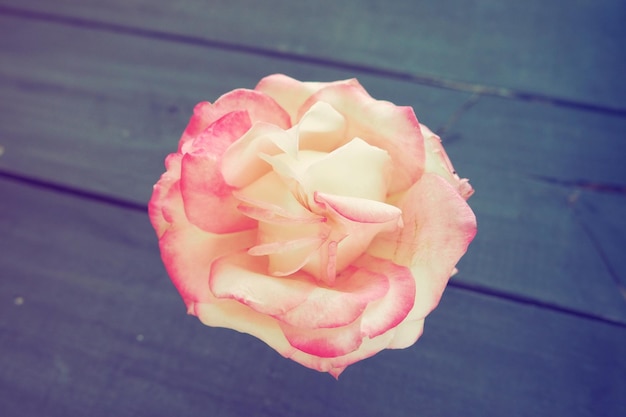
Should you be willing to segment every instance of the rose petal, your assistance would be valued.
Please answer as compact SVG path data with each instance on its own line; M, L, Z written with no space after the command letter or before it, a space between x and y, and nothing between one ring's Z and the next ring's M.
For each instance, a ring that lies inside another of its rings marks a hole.
M394 162L392 180L389 189L389 193L395 193L409 188L422 174L424 167L425 153L423 139L418 122L412 108L397 106L388 102L375 100L359 85L348 83L327 84L307 100L300 109L299 114L303 115L318 101L329 103L349 121L346 137L351 138L359 137L371 145L387 151Z
M316 284L312 277L304 273L297 273L286 278L282 278L266 275L266 264L262 259L242 254L223 257L213 263L209 284L212 293L218 298L235 299L260 313L267 314L277 318L289 328L308 329L328 328L345 326L357 320L369 302L381 298L387 293L389 286L387 278L383 275L364 269L352 269L339 276L334 287L321 287Z
M209 286L215 297L222 299L234 299L261 313L273 316L282 314L304 302L311 292L315 290L316 286L307 274L302 273L285 278L266 275L267 267L267 259L260 257L255 257L242 252L218 259L212 266L209 282Z
M288 275L302 268L308 261L320 248L324 244L330 233L329 227L323 221L315 222L306 220L301 222L290 222L272 223L260 222L258 227L257 244L247 252L255 256L268 255L269 263L267 272L272 275L281 276Z
M346 133L346 123L345 118L330 105L322 102L316 102L303 116L299 123L291 128L297 132L298 142L298 148L301 150L311 150L325 152L331 152L347 142Z
M181 154L169 154L165 162L166 168L166 172L162 174L159 180L154 186L152 195L148 205L148 211L150 220L159 238L163 235L175 218L185 218L183 203L181 198L179 185L181 157ZM173 186L177 188L172 191Z
M196 304L193 312L206 326L222 327L249 334L263 341L285 357L290 357L294 355L297 350L289 344L276 320L270 316L257 312L245 305L230 299L224 299L211 303L202 303Z
M396 263L410 268L416 280L416 289L415 306L410 316L415 319L422 319L437 305L450 276L457 262L466 251L476 232L476 218L464 199L446 180L435 174L423 174L419 182L409 189L397 203L403 214L404 227L393 233L382 233L374 239L368 249L368 253L379 258L389 259Z
M391 179L392 161L387 152L379 148L370 145L358 137L311 164L303 175L304 187L311 195L315 192L321 192L343 196L358 197L366 199L381 201L385 200Z
M297 137L292 133L270 124L264 123L257 123L244 135L238 140L224 153L222 161L222 174L226 182L233 187L240 188L245 187L272 170L271 168L259 155L273 155L285 153L295 156L297 149Z
M473 188L467 179L461 179L456 172L445 150L442 145L440 137L436 135L425 126L420 124L421 131L424 137L426 152L426 172L438 174L448 181L452 186L456 188L462 197L467 200L474 192Z
M234 192L234 195L246 206L251 206L265 210L270 210L275 207L279 207L280 216L287 218L291 217L295 219L317 219L321 220L321 216L313 214L306 208L294 196L283 180L276 173L271 171L266 174L247 186ZM300 222L300 220L295 221Z
M212 104L208 102L202 102L195 106L194 113L189 122L179 142L179 152L182 152L183 147L188 141L193 139L214 122L230 112L243 110L247 112L250 118L251 123L262 122L273 124L287 130L291 126L290 117L280 105L272 98L258 91L243 89L236 89L222 96Z
M419 338L422 335L424 327L424 319L420 319L420 320L404 321L394 328L393 337L387 348L392 349L403 349L413 345Z
M315 291L310 295L306 302L279 317L282 321L287 317L293 318L297 314L303 321L288 320L286 325L279 323L290 343L300 351L324 358L336 357L350 354L357 350L363 341L375 338L389 332L394 332L394 328L403 320L412 309L415 292L415 284L409 269L395 264L389 261L366 255L352 265L357 268L353 276L351 271L338 277L338 282L345 279L354 287L356 279L362 280L361 286L346 292L352 297L359 293L367 306L358 320L342 327L329 329L325 325L323 329L309 330L305 325L313 320L318 321L321 312L330 319L334 316L340 317L342 313L327 314L326 298L322 298L322 303L313 302ZM375 284L371 283L377 276L379 281ZM379 279L385 276L385 282ZM342 305L348 305L348 300ZM351 297L350 301L355 302ZM387 289L383 294L383 289Z
M281 322L279 324L285 336L291 345L302 352L321 358L333 358L346 355L358 349L362 342L360 334L360 323L357 321L344 327L336 328L304 329Z
M234 194L236 198L244 203L238 205L238 210L247 216L256 220L274 224L298 224L319 223L327 220L323 217L307 211L306 214L297 214L287 211L282 207L261 201L254 201L246 198L235 192Z
M221 155L229 146L250 128L250 120L246 111L237 111L226 114L208 127L198 136L184 145L181 169L181 190L186 215L192 223L204 230L214 233L227 233L239 231L254 227L256 222L238 212L236 208L238 203L232 195L232 188L226 184L220 171Z
M398 207L378 201L364 198L360 198L341 195L335 195L322 192L314 192L314 201L322 208L322 212L326 212L330 209L340 217L352 222L372 224L373 223L380 224L393 223L393 229L402 226L401 216L402 212Z
M223 255L240 250L251 245L254 240L254 232L250 231L228 234L214 234L202 231L188 223L177 223L166 231L159 241L163 262L168 273L183 299L188 306L193 303L204 302L214 299L209 289L210 268L214 260Z
M301 107L309 97L322 88L332 85L338 85L345 84L361 87L355 79L330 82L303 82L292 78L282 74L273 74L262 79L257 85L255 90L262 92L273 98L277 102L290 114L292 124L294 125L299 121L298 112Z
M302 329L335 328L348 325L358 319L369 303L385 296L389 289L388 278L381 274L362 268L350 268L338 276L334 287L324 287L316 286L304 302L289 310L276 316L281 321L295 327Z
M232 300L220 300L216 303L208 304L197 304L194 313L205 325L233 329L240 332L252 335L263 341L283 356L291 359L309 368L322 372L328 372L336 378L350 365L375 354L386 348L394 335L392 331L372 339L364 338L357 349L341 356L329 358L315 356L296 349L288 342L277 321L269 316L257 312L244 305Z
M372 339L366 338L363 339L357 349L344 355L328 358L319 357L305 353L299 350L294 350L290 356L287 356L303 365L321 372L328 372L336 378L350 365L367 358L387 348L394 335L393 330Z
M231 188L224 182L219 169L219 161L211 155L203 154L185 154L182 160L181 185L181 191L184 203L185 212L190 222L207 232L218 233L229 233L253 228L258 223L237 210L238 202L231 193Z
M298 158L293 158L286 154L266 155L260 155L283 180L290 188L296 199L303 205L307 207L311 207L313 194L317 192L381 201L385 200L387 193L387 187L390 181L391 160L386 152L370 145L358 137L334 151L327 154L321 152L306 150L298 152Z
M328 244L334 246L334 257L331 261L324 251L320 251L316 256L312 256L308 262L303 266L304 270L314 275L317 279L330 284L334 282L336 271L340 272L356 259L363 254L374 238L380 233L393 231L402 226L401 210L396 207L376 201L358 198L338 196L322 193L314 193L314 199L317 205L316 212L328 218L328 227L332 232L329 237Z
M255 256L267 255L269 260L268 269L268 273L274 276L285 276L290 275L300 270L321 247L324 243L324 239L317 237L294 239L287 241L280 241L256 245L248 250L249 254Z
M298 202L276 173L270 172L248 186L233 193L242 203L237 207L242 213L252 218L259 220L257 245L250 249L249 253L256 256L265 255L269 256L268 272L272 275L284 276L292 273L301 268L320 247L329 235L329 228L325 225L326 219L309 211Z
M191 140L186 142L181 151L182 154L191 153L206 153L220 159L228 147L248 131L252 126L250 118L246 111L232 111L217 119Z
M407 267L397 265L390 261L373 257L368 255L362 255L353 265L367 270L376 273L385 275L389 281L389 290L384 298L369 304L362 317L361 329L362 335L373 338L393 329L405 319L414 306L415 296L415 281L411 272Z

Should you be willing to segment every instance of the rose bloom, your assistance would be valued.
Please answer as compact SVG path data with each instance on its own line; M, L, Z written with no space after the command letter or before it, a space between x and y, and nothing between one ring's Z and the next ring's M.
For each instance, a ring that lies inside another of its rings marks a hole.
M476 233L476 218L465 200L474 192L467 180L458 178L437 136L419 123L412 109L373 99L356 80L329 82L303 82L278 74L263 78L254 90L236 89L214 101L198 103L176 151L165 158L166 171L155 186L149 206L150 219L156 231L165 267L190 312L207 325L231 328L257 337L286 357L312 369L338 376L347 366L387 348L396 349L410 347L422 334L425 316L435 308L456 265Z

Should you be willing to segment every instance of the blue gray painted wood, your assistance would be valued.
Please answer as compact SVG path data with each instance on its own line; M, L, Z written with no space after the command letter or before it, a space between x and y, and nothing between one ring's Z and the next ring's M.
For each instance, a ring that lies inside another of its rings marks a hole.
M268 1L264 7L237 0L202 8L197 1L58 2L0 0L0 297L0 411L5 415L197 415L230 416L519 415L616 416L626 414L626 256L626 171L621 160L626 153L626 101L620 50L622 2L574 2L566 9L557 2L525 2L525 7L493 1L451 2L415 7L409 2L388 2L386 9L332 3L301 16L306 3ZM196 101L213 99L234 87L252 87L261 76L281 71L301 79L336 79L357 76L375 97L414 106L421 121L440 131L458 171L471 179L478 193L470 200L479 220L479 233L417 346L404 351L386 352L348 369L338 382L285 360L256 340L227 330L205 328L188 316L164 272L144 209L152 187L162 170L163 156L173 149ZM550 97L557 106L524 99L474 95L458 82L475 84L492 93L492 87Z

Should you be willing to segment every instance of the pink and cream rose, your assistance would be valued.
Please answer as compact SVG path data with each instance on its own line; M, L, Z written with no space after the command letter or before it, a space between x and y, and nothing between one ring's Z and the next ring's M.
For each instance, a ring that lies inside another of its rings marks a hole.
M437 136L418 122L412 109L373 99L356 80L329 82L303 82L278 74L263 78L254 90L238 89L225 94L213 103L198 103L176 151L166 158L166 171L155 186L149 206L150 219L156 230L165 267L190 312L207 325L231 328L258 337L281 354L307 367L338 376L347 366L387 348L407 348L421 336L425 316L435 308L456 265L476 233L476 218L465 200L474 192L467 180L458 178Z

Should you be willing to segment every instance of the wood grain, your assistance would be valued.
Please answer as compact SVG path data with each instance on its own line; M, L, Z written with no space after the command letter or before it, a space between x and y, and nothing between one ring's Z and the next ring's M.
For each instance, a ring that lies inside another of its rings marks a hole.
M207 40L228 48L256 48L268 53L282 53L303 59L324 61L328 64L358 64L424 80L444 80L500 88L499 94L511 94L517 91L614 109L626 110L626 56L623 52L622 40L626 34L623 23L626 7L621 0L604 0L600 1L574 0L569 2L530 0L522 3L494 0L446 0L434 2L351 0L341 2L322 0L314 3L279 0L236 0L207 2L200 0L177 2L148 0L110 1L59 0L52 3L45 0L2 0L3 10L43 13L62 18L71 16L76 24L103 24L113 31L143 31L156 36L163 33L188 37L188 41Z

